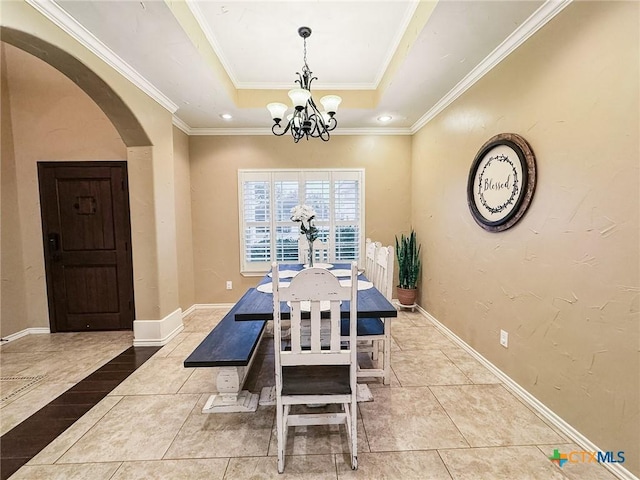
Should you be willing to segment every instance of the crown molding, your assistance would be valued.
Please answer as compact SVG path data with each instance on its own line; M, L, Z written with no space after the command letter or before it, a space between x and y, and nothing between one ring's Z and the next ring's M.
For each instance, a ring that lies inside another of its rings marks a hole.
M410 24L412 19L415 14L419 4L419 0L411 0L411 4L401 22L401 26L396 33L396 35L392 42L393 47L389 49L378 73L376 74L375 79L370 89L377 89L381 82L391 63Z
M187 134L191 136L232 136L247 135L260 136L274 136L270 128L188 128L188 130L181 129ZM370 135L380 136L393 135L410 135L412 134L409 128L340 128L330 133L331 136L347 136ZM174 122L179 129L181 127Z
M178 110L178 106L122 59L80 24L53 0L24 0L31 6L110 66L139 88L172 114Z
M345 136L352 135L350 136L363 135L386 136L401 135L412 135L410 128L380 128L370 127L368 128L340 128L331 133L332 136Z
M311 91L323 91L352 90L356 91L365 90L376 90L377 85L373 83L323 83L314 81L313 90ZM284 90L286 91L296 87L295 82L297 81L292 79L290 83L285 84L281 83L244 82L237 85L238 90Z
M470 88L498 64L571 3L574 0L548 0L526 20L479 64L415 123L410 129L412 134L418 131Z
M223 53L223 51L212 32L204 14L196 2L192 0L185 0L185 2L213 50L218 59L222 65L235 89L239 88L237 79L229 63Z
M273 135L270 128L252 127L253 128L246 127L248 128L190 128L188 134L191 136L237 136L241 135L260 136Z
M190 135L191 127L187 124L181 119L174 114L172 117L172 124L179 129L184 133L188 135Z

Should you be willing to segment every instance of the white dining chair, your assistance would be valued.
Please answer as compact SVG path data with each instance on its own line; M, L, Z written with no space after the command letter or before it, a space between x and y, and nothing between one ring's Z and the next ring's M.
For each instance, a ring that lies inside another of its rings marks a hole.
M329 262L329 249L328 242L324 242L318 238L313 242L314 254L314 262ZM298 248L299 261L304 264L308 263L309 255L309 243L304 234L299 235Z
M370 280L375 270L376 251L378 246L382 246L379 242L375 242L368 238L367 237L365 244L365 274Z
M285 453L289 429L297 426L345 424L349 444L351 468L357 469L357 414L356 391L357 366L356 349L356 324L352 321L347 342L341 340L340 302L350 301L350 318L357 318L357 282L351 282L351 286L341 286L339 281L328 269L312 268L303 271L294 278L288 286L279 285L277 263L272 265L274 328L278 472L283 474L285 465ZM292 405L339 404L342 410L337 413L291 413ZM285 301L290 305L291 337L284 342L281 337L282 305ZM323 326L329 329L328 342L321 341L321 330ZM355 262L351 266L352 278L357 278L357 266ZM310 329L307 334L303 328L305 320ZM326 312L328 319L321 319L322 313ZM309 320L302 318L308 311Z
M390 301L392 300L394 263L394 246L381 247L381 246L376 249L376 253L373 278L368 279L373 282L375 287Z
M392 318L359 318L357 322L358 352L370 354L374 366L368 366L359 365L357 378L382 378L384 386L390 384L390 376L391 326ZM383 247L377 242L372 242L366 246L369 250L371 244L375 246L375 254L374 263L366 276L382 294L390 301L392 300L393 282L394 250L393 246ZM347 325L343 320L342 334L346 335ZM379 358L382 351L382 359Z

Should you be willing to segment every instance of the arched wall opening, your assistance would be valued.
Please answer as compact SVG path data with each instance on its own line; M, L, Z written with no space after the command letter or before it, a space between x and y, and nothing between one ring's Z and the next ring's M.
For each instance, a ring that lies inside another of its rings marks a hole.
M29 53L47 63L66 76L83 90L100 108L110 120L118 132L127 147L151 146L151 141L131 110L111 87L95 73L76 58L56 46L25 32L6 27L0 27L0 36L1 40Z

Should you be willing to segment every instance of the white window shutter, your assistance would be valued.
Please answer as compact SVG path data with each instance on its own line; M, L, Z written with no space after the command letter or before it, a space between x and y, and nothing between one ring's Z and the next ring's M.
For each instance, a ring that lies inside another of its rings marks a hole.
M261 273L269 271L271 261L298 263L298 252L299 224L290 220L290 210L296 205L304 203L312 206L316 212L315 224L319 231L319 238L329 246L329 262L358 260L363 247L362 240L364 228L364 169L349 170L303 169L299 170L238 170L241 249L241 272L246 273Z

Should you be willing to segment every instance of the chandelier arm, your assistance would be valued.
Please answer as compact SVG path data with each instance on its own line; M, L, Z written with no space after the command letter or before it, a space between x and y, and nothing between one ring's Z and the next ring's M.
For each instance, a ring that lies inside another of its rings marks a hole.
M313 97L309 97L308 103L313 111L313 115L316 117L316 122L319 126L320 129L320 127L324 128L325 124L324 118L318 108L313 99Z
M301 138L303 135L303 126L307 116L306 111L306 106L300 110L296 110L293 115L290 122L291 124L291 129L293 135L294 132L296 137Z
M306 77L306 81L307 83L305 88L308 90L310 90L311 84L314 80L317 80L317 77L311 75L312 72L308 71L309 75Z
M311 135L315 138L321 138L326 141L328 140L328 132L336 128L337 122L334 117L330 117L330 119L328 123L325 122L325 117L323 117L314 101L312 97L311 97L308 102L314 112L313 114L316 127L318 133L315 135ZM323 135L327 131L327 138L325 139Z
M309 131L309 136L313 138L319 138L325 141L329 140L329 134L322 122L322 117L318 115L314 114L310 118L312 125Z
M330 117L328 124L326 124L326 130L328 131L332 131L336 128L337 124L337 121L335 117L333 116L334 117Z
M319 138L323 129L318 117L319 116L314 113L309 118L309 120L311 124L311 126L308 133L310 137L315 138Z
M314 114L320 116L320 112L312 97L310 97L307 103L312 109Z
M313 137L322 139L324 141L328 141L330 137L329 131L326 127L326 125L324 125L322 117L320 116L316 122L316 126L317 134Z
M280 129L284 128L279 124L281 123L274 123L272 126L272 133L277 136L282 136L287 133L291 126L291 125L290 121L286 126L280 133L276 132L276 127L280 128Z
M304 119L303 117L302 111L298 111L296 110L293 115L287 127L290 131L295 143L296 143L303 137L303 132L301 126ZM296 120L300 126L296 126Z

